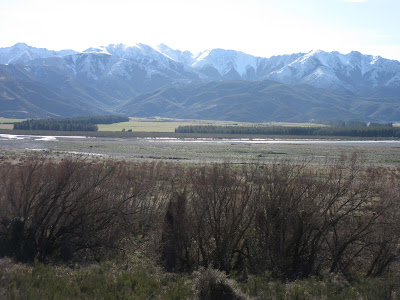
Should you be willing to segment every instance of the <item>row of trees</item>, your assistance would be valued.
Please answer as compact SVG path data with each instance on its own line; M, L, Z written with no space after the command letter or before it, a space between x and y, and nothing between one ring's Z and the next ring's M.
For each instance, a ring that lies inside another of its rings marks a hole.
M97 124L109 124L121 122L125 122L129 121L129 117L115 116L94 116L92 117L66 118L67 119L30 119L25 121L19 122L14 122L14 130L41 130L64 131L97 131L98 129Z
M341 127L328 127L306 126L229 126L207 125L187 125L185 126L180 126L174 131L177 133L192 133L215 134L243 134L266 135L291 135L314 136L333 136L356 137L400 137L400 128L388 126L357 126L351 127L347 126Z
M66 159L61 162L39 159L31 159L20 165L4 163L0 166L0 256L12 256L20 261L71 259L85 256L99 259L122 249L141 249L170 271L179 272L210 266L228 272L270 273L274 278L291 279L302 278L327 272L340 272L347 275L364 273L370 276L382 275L399 258L400 226L400 170L392 171L374 167L365 168L355 156L349 159L342 159L331 165L312 167L306 163L301 164L288 161L280 161L270 165L248 165L240 167L227 164L216 164L199 167L188 167L158 163L92 162Z
M337 127L387 127L393 127L393 123L378 123L370 122L368 123L360 121L346 121L348 122L337 120L313 120L313 123L318 124L322 124Z

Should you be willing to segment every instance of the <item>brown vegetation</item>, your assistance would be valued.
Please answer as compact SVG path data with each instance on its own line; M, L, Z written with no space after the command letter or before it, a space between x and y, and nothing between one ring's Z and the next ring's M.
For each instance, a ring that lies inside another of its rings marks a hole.
M199 167L188 167L161 163L93 162L69 159L58 162L44 159L32 158L18 165L2 163L0 169L0 256L10 256L19 261L45 260L100 259L117 251L132 251L139 247L151 257L157 260L169 271L177 272L190 271L203 267L210 267L227 272L237 272L243 275L269 273L273 277L288 280L330 273L341 273L349 277L356 274L378 276L389 270L399 255L400 219L399 172L376 167L365 167L355 155L325 166L314 167L282 160L269 165L258 164L235 167L228 164L216 164Z

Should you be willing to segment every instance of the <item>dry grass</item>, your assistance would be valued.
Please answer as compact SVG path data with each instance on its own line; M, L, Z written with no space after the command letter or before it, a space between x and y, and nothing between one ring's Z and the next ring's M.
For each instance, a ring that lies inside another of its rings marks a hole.
M6 118L0 117L0 124L8 123L21 122L27 119L20 119Z
M257 125L264 126L294 126L298 127L307 126L324 126L322 125L307 123L287 123L281 122L257 123L226 121L198 120L171 119L165 118L130 118L130 122L123 122L111 124L98 124L99 131L122 131L124 128L126 131L131 130L134 132L174 132L176 128L180 126L195 125L209 125L232 126L253 126Z
M12 130L14 126L12 125L14 124L1 124L0 122L0 129L7 129Z

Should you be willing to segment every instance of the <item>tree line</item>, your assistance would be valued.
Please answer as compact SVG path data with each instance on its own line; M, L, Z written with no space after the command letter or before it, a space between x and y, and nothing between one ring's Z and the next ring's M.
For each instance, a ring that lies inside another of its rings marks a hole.
M389 126L345 126L341 127L337 126L319 126L321 127L313 126L230 126L208 125L187 125L185 126L180 126L174 130L177 133L193 133L216 134L243 134L266 135L280 135L323 136L333 136L356 137L400 137L400 128Z
M109 115L111 116L103 116L81 117L76 118L54 119L31 119L20 122L14 122L14 130L40 130L63 131L97 131L98 129L97 124L109 124L129 121L128 117Z
M368 127L366 126L373 127L393 127L393 123L382 123L370 122L368 123L360 121L351 121L331 120L313 120L312 123L318 124L322 124L337 127Z
M273 278L294 279L320 275L328 272L354 276L361 274L379 276L390 270L393 263L399 259L400 225L400 171L364 166L357 155L316 167L308 164L281 160L269 165L260 164L236 166L226 163L193 167L160 163L134 163L110 161L84 161L76 159L55 160L32 158L19 164L4 162L0 164L0 256L10 256L19 261L40 261L75 260L92 258L97 260L129 250L138 251L145 254L171 272L188 272L204 267L211 267L230 273L270 274Z

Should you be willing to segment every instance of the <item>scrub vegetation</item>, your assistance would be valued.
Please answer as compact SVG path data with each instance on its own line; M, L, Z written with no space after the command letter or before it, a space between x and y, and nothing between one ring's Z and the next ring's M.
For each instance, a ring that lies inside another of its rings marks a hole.
M316 166L306 161L279 160L269 164L232 165L225 163L186 165L150 162L144 163L109 160L83 160L76 158L51 159L32 157L19 161L3 161L0 166L0 257L0 296L7 298L46 298L219 299L298 299L315 298L338 299L384 299L399 297L398 270L400 227L400 169L368 166L355 154Z

